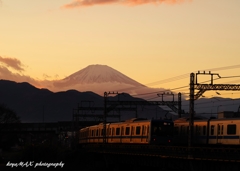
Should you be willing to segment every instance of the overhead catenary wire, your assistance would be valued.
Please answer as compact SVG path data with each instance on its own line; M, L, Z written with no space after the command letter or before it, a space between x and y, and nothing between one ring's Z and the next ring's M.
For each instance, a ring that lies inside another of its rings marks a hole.
M184 88L189 87L189 85L185 86L183 86L170 89L165 91L165 92L170 91L178 90ZM140 96L144 95L155 94L160 92L164 92L162 91L156 91L154 92L146 93L135 95L136 96ZM228 76L230 77L225 77L217 78L213 79L213 80L217 80L223 78L227 78L240 77L240 76ZM211 81L211 80L208 80L200 82L201 84L204 83ZM186 91L189 89L185 89L181 91L185 91L184 90ZM188 93L181 93L184 94L190 94Z
M174 77L158 81L146 84L146 86L142 85L137 87L131 87L123 89L117 90L118 92L130 90L134 90L140 88L152 85L163 83L168 83L174 81L176 81L182 79L189 78L189 74L184 74ZM217 68L207 69L206 70L216 71L225 70L231 69L240 68L240 65L232 65L234 66L229 66ZM131 95L135 97L143 96L147 95L154 94L161 92L164 92L160 90L158 91L150 92L148 93L144 93L135 95ZM170 91L179 90L183 88L189 87L189 85L185 85L187 86L183 86L170 89L159 88L159 89L163 89L165 91ZM214 80L222 79L225 78L229 78L240 77L240 76L230 76L226 77L216 78ZM185 89L181 91L186 91L189 89ZM207 80L206 82L210 81L211 80ZM200 82L203 83L205 83L204 82ZM196 70L195 72L197 72Z

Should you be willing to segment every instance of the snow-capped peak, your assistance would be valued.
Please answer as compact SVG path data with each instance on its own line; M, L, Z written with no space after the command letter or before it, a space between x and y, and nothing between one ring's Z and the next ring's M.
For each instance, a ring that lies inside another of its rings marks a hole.
M144 86L142 85L136 81L130 78L116 70L106 65L101 65L97 64L95 65L90 65L83 69L78 71L62 80L62 81L67 82L69 81L80 84L85 84L104 83L114 83L112 82L118 83L122 83L131 85L136 86Z

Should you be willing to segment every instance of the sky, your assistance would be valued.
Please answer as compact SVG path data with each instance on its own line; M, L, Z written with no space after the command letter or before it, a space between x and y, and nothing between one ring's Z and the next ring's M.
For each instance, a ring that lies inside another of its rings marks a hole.
M0 0L0 69L1 77L8 76L10 80L15 80L19 81L19 77L29 80L42 81L62 79L92 64L108 65L131 78L145 85L158 88L174 89L189 85L190 73L208 69L218 73L223 77L240 76L240 0L234 0L134 0L56 0L23 0L19 1L13 0ZM235 77L231 79L220 79L215 83L234 84L240 84L240 77ZM239 97L240 93L232 92L225 95L231 97ZM213 92L209 97L217 94Z

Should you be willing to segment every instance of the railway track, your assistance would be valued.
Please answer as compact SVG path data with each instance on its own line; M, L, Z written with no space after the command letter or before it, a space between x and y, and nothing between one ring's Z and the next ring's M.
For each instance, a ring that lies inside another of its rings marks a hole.
M198 160L224 161L231 162L240 162L240 147L236 146L237 147L209 147L199 146L188 148L190 147L182 146L166 146L138 144L86 144L81 147L89 152L99 153L112 154L118 154L138 156L153 156L163 158L181 159Z

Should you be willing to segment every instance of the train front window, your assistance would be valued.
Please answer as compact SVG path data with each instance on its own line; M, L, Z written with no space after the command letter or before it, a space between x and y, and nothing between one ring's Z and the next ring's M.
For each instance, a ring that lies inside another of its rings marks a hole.
M159 136L168 136L173 134L173 130L174 128L172 123L160 122L153 122L152 125L152 135Z

